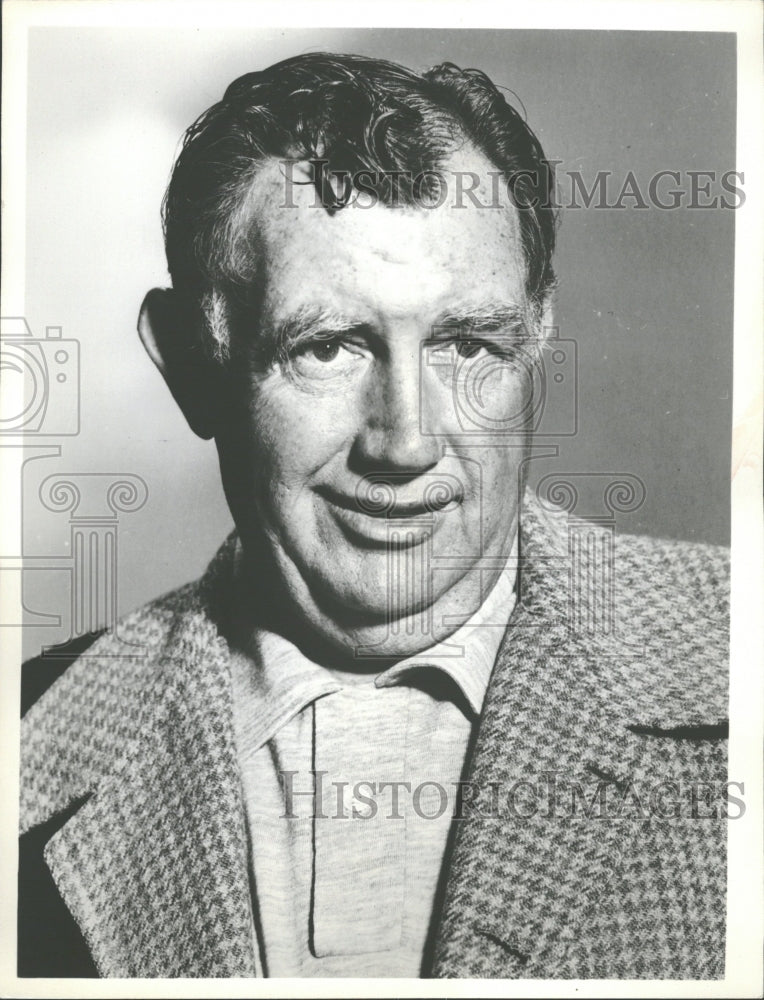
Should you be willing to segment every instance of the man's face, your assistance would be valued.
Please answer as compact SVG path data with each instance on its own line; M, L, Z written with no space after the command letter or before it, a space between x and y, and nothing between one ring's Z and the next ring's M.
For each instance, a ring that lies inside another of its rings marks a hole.
M509 208L454 207L453 184L442 208L347 208L331 216L318 205L311 185L293 187L287 208L283 177L275 162L259 172L253 193L263 271L263 299L257 329L235 333L246 362L235 367L232 414L216 436L227 497L247 552L260 535L275 561L287 601L325 637L345 646L374 646L377 653L408 656L445 635L475 610L495 581L516 535L519 476L526 440L523 434L497 436L496 429L518 428L531 388L523 351L515 346L530 333L516 214ZM472 169L487 178L481 201L489 201L489 162L473 150L467 163L454 158L445 170ZM286 361L258 362L262 339L284 341Z

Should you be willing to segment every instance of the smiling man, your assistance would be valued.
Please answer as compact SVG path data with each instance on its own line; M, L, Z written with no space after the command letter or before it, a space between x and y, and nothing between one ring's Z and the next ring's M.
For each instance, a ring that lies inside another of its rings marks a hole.
M231 396L210 430L215 434L227 496L246 553L262 549L274 568L268 579L279 582L283 604L311 632L338 648L330 655L356 658L356 647L374 646L379 655L400 656L418 652L432 634L428 623L471 614L495 585L517 530L516 502L523 448L460 447L464 436L454 402L454 379L469 380L489 356L495 360L482 387L486 410L504 423L521 414L531 383L517 357L532 321L518 223L510 212L483 211L473 203L459 213L446 205L433 209L373 207L330 214L314 207L315 191L300 187L293 207L283 208L284 179L278 161L270 161L259 169L248 197L262 258L257 318L231 349ZM142 334L172 385L176 377L171 344L177 328L154 322L153 298L149 296L142 321ZM409 593L394 610L401 629L389 635L391 526L403 532L395 546L405 564ZM454 562L432 579L413 571L425 541ZM446 159L446 172L477 166L486 177L493 166L472 146ZM195 424L198 399L188 398L189 418ZM387 502L375 502L374 491L388 486ZM479 260L489 261L475 282Z
M525 493L554 274L553 176L534 134L485 75L445 64L423 75L362 56L304 55L241 78L188 131L165 198L165 237L172 288L149 292L138 319L140 336L196 434L216 440L225 492L236 526L203 578L123 620L119 634L141 646L144 655L114 659L114 636L101 636L30 709L24 721L20 951L21 974L136 976L362 976L711 977L723 974L724 841L719 794L726 780L724 746L726 636L724 554L706 547L624 538L614 554L602 527L574 528L566 513ZM599 627L603 595L575 588L576 574L604 563L620 630Z

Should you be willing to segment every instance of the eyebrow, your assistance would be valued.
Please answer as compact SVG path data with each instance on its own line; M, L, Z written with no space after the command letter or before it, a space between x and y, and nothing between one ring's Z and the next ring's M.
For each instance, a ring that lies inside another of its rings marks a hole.
M331 337L354 330L368 329L369 323L351 318L337 311L326 308L305 306L292 315L276 323L267 333L277 352L281 353L301 342L322 336Z
M433 325L432 330L434 335L439 328L465 327L469 330L476 331L482 330L487 331L508 328L517 328L525 325L527 317L525 310L515 303L490 301L473 305L469 305L444 312Z

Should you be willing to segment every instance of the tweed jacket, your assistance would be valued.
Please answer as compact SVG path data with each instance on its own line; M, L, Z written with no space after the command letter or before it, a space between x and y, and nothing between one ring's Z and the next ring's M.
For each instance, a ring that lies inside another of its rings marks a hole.
M593 978L718 978L724 975L726 856L725 811L728 630L726 556L721 548L618 535L611 562L609 528L586 524L528 497L521 513L519 596L495 664L466 775L472 805L455 818L425 975L436 977ZM21 833L39 844L65 914L80 937L84 968L106 977L254 977L262 974L253 929L245 821L232 724L229 648L219 623L231 584L233 543L229 538L202 578L138 610L94 643L30 708L22 722ZM25 924L27 938L50 904L40 895L37 916Z

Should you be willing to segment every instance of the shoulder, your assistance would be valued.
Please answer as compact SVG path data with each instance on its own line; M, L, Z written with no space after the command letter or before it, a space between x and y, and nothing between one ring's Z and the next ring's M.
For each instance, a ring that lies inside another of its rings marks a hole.
M45 858L46 844L61 830L96 789L100 779L119 766L120 757L140 729L140 721L162 668L165 652L178 621L195 602L197 585L191 584L156 599L118 621L112 630L80 636L22 665L22 700L18 898L18 969L21 976L93 977L98 975L88 944L63 899Z
M689 612L694 608L715 611L720 615L725 614L728 606L730 563L730 550L723 546L695 542L672 540L650 536L618 535L616 546L618 577L622 586L630 588L635 592L652 594L657 605L665 593L669 594Z
M22 688L27 705L21 726L21 762L20 831L28 830L66 808L73 801L91 793L102 777L118 768L121 759L143 730L152 725L156 707L174 684L183 660L185 644L193 640L197 622L204 623L204 578L159 597L119 620L110 631L79 639L23 665Z
M629 613L649 619L680 614L709 616L715 621L726 618L728 613L730 564L729 549L723 546L644 535L629 534L618 531L616 523L604 523L572 515L565 510L537 497L529 497L523 512L527 524L524 541L531 543L531 558L539 557L550 570L556 562L562 563L569 574L572 562L581 573L594 574L616 587L619 601Z
M130 661L134 671L136 659L146 662L147 655L162 647L177 615L182 610L187 598L193 591L193 584L178 589L141 607L120 619L111 632L104 629L78 636L62 644L50 648L21 664L21 716L25 716L35 703L76 663L80 673L85 672L97 661L110 660ZM102 664L97 673L102 674Z
M613 712L633 725L682 731L689 726L723 726L728 713L729 612L729 552L726 547L616 532L615 525L578 518L537 499L531 506L526 535L531 540L531 557L541 564L531 570L545 581L538 589L547 605L557 605L556 616L561 624L561 641L572 643L586 662L589 682L601 688Z
M618 540L613 595L615 617L626 640L625 650L633 649L631 676L641 681L643 712L636 722L679 730L700 726L724 736L728 714L729 634L729 550L720 546L640 536L624 536Z
M668 540L641 536L622 536L616 546L614 585L615 610L625 630L636 637L673 672L689 679L689 670L701 671L697 677L714 675L726 685L729 633L729 551L721 546Z
M120 618L110 629L77 637L26 662L22 667L22 715L35 715L53 702L71 700L75 690L87 684L91 699L97 691L112 701L123 699L126 706L149 683L167 660L172 661L174 652L182 649L182 637L193 641L195 631L202 629L218 618L227 602L237 543L236 533L231 533L217 552L200 578L168 592Z
M117 685L124 693L155 666L155 660L165 647L176 623L195 602L199 585L197 581L186 585L148 603L119 619L111 629L88 633L45 651L22 664L22 716L26 715L41 698L60 693L71 686L75 675L81 679L87 678L99 687Z

